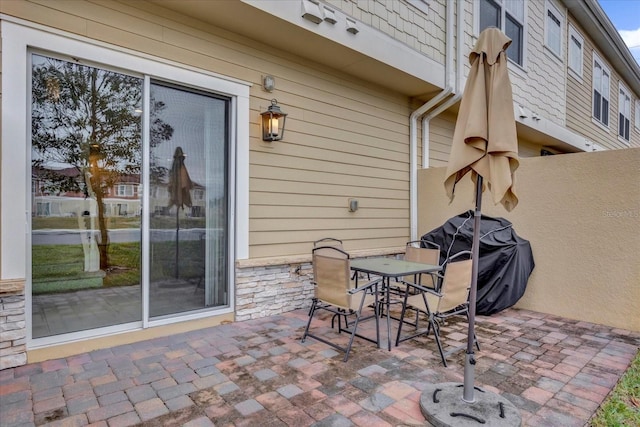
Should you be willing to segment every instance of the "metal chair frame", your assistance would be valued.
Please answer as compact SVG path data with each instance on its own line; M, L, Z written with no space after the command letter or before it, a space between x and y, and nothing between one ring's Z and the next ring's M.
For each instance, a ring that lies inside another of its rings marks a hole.
M445 270L440 289L436 291L428 287L413 283L405 282L407 289L405 293L401 315L396 340L396 346L400 343L424 334L428 336L432 328L435 340L443 363L447 367L446 357L464 347L456 348L445 353L440 339L440 322L455 315L465 315L469 322L468 301L469 291L471 283L471 259L454 261L458 258L471 255L471 251L462 251L450 257L445 263ZM464 268L463 273L468 269L468 278L458 279L464 281L452 282L452 275L458 272L447 274L448 271L454 272L458 268ZM421 311L427 315L428 327L424 330L418 330L418 315ZM446 299L449 293L460 294L461 286L465 286L466 294L464 299L460 298L453 301ZM402 326L406 323L413 325L416 329L415 333L402 337ZM405 318L407 309L411 309L417 312L415 323L407 322ZM427 300L428 295L434 296L430 299L437 300L437 307L431 308ZM420 296L419 304L411 304L410 298L416 300ZM474 342L479 351L480 348L477 338L474 333ZM443 311L440 306L443 301L447 304ZM413 288L417 294L411 295L409 288Z
M301 341L304 342L308 336L346 353L342 361L347 362L355 336L380 346L379 325L379 319L375 311L378 304L378 296L377 287L380 282L379 279L371 281L362 286L358 286L358 281L350 279L349 254L343 250L334 246L318 246L313 249L314 283L316 290L309 313L309 318ZM323 337L310 332L310 327L314 316L319 310L325 310L333 313L331 324L333 329L335 317L338 317L338 333L345 332L350 334L348 345L343 347ZM375 339L356 333L359 322L375 317L376 325L376 335ZM320 270L323 265L334 263L336 267L335 274L323 274ZM363 309L373 303L374 311L372 315L364 317L362 313ZM359 293L363 295L358 304L354 304L353 298ZM349 322L348 316L355 316L355 320ZM346 319L343 327L342 323L342 317Z

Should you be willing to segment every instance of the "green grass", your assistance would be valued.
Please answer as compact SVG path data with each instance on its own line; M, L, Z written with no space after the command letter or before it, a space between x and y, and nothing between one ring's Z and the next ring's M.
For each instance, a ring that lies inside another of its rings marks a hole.
M103 283L105 287L135 285L140 283L140 261L141 251L139 242L110 244L108 249L109 255L109 262L112 268L108 271Z
M598 410L592 419L590 425L592 427L635 427L640 426L640 352L639 352L612 392Z
M32 230L53 229L66 229L73 230L79 227L77 217L34 217L32 220ZM119 217L115 216L105 218L106 225L108 229L117 229L140 228L141 224L141 217ZM156 216L151 219L152 228L159 229L174 229L176 224L176 220L175 216L165 215L167 216ZM180 216L179 222L182 229L187 228L204 228L206 225L206 219L202 217L193 218ZM86 227L91 227L91 222L90 218L83 218ZM99 225L97 218L93 218L93 226L97 229Z
M96 273L84 273L84 254L81 245L33 245L32 250L32 269L33 291L36 294L60 292L96 287ZM108 249L110 266L105 272L100 285L105 287L139 285L141 280L140 272L141 258L140 242L129 243L111 243ZM151 280L159 280L175 276L175 242L156 242L151 244L152 264L150 274ZM200 277L204 273L202 251L199 241L182 241L179 252L180 268L179 272L181 278Z
M32 245L32 262L33 266L32 273L32 277L34 281L48 279L61 278L59 279L77 276L84 268L84 257L83 250L81 245Z
M34 217L32 220L32 230L51 229L66 229L71 230L78 229L78 218L74 217ZM107 228L111 229L132 228L140 228L140 217L106 217ZM85 221L85 226L90 226L90 222L89 218L84 218L81 220ZM98 220L94 218L94 227L98 228Z

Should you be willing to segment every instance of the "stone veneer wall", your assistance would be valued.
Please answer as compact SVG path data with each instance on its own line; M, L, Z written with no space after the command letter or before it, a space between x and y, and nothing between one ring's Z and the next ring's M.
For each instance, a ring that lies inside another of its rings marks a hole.
M27 363L26 344L26 325L24 281L20 280L9 280L0 282L0 370L23 365Z
M314 291L314 287L312 283L312 267L310 262L278 265L238 267L236 271L236 284L235 303L236 321L266 317L310 306Z
M312 298L314 294L313 271L310 256L293 257L287 262L280 258L267 261L262 260L244 260L236 264L235 304L235 321L241 321L271 316L298 309L310 307ZM399 248L388 248L351 251L352 259L382 256L391 257L396 257L404 252L404 247Z

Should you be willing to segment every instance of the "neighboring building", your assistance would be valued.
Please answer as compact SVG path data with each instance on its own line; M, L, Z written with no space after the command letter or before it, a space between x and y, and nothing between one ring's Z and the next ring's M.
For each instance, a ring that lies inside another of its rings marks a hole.
M187 328L218 321L257 318L307 306L313 290L310 280L310 252L313 240L328 236L341 238L354 256L401 253L407 240L418 238L416 169L445 165L468 66L467 55L484 26L499 26L514 40L508 52L521 156L640 147L640 69L596 1L432 0L361 1L171 0L81 2L13 0L0 2L2 45L2 95L0 297L10 315L0 314L10 333L3 333L0 368L25 363L25 349L35 359L39 349L67 342L182 323ZM142 176L122 173L107 196L107 216L127 216L126 230L109 230L134 247L127 259L136 265L111 265L122 257L99 255L105 279L129 285L134 311L106 313L95 325L79 324L70 330L51 330L41 323L41 303L48 293L34 295L34 269L38 266L39 289L46 289L52 259L41 261L36 251L49 249L48 244L72 244L48 230L44 240L33 239L31 218L55 215L44 199L54 197L84 200L85 194L42 194L31 165L32 157L69 165L91 152L99 139L104 170L126 170L131 162L142 162ZM193 207L171 217L165 176L156 175L158 168L169 171L176 147L186 150L185 164L194 184L189 190ZM273 98L287 115L284 139L268 143L261 138L260 119ZM182 292L161 306L162 290L179 279L195 286L195 292ZM350 199L358 199L359 210L350 209ZM24 297L15 287L24 284ZM123 280L122 271L135 273ZM38 158L27 154L38 148Z
M50 178L50 174L67 176L77 182L80 189L84 184L84 180L76 168L68 168L53 170L33 167L31 178L32 197L31 216L36 217L72 217L96 215L95 202L88 192L64 190L60 191L52 191L50 187L55 187ZM139 176L120 176L117 182L105 189L105 215L109 217L118 216L139 216L141 212L139 193L141 188Z
M50 191L55 186L49 178L51 174L71 177L78 182L79 188L84 188L84 179L76 168L53 169L49 170L42 168L33 167L31 178L32 195L31 216L38 217L75 217L85 215L97 215L95 207L95 201L88 192L63 190L64 191ZM141 205L142 189L139 175L121 175L114 184L105 188L104 206L106 217L128 217L141 215ZM171 207L167 178L162 182L155 183L150 185L150 197L153 202L150 206L150 211L155 215L170 215ZM194 182L190 192L191 206L186 206L186 215L190 217L200 217L204 215L204 200L205 188L200 184ZM87 209L88 202L92 209Z

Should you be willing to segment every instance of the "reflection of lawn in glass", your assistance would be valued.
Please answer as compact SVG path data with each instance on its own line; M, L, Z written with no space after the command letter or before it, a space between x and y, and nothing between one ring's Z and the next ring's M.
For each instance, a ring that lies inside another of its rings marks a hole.
M34 217L32 220L32 230L53 229L78 230L78 217ZM140 228L140 217L106 217L107 228L111 230L117 229ZM175 229L176 223L175 213L173 216L155 216L152 220L152 228L157 229ZM200 217L194 218L188 217L184 217L182 211L179 219L180 229L197 228L205 228L205 217ZM94 222L94 229L98 229L98 218L93 218ZM84 221L88 221L87 217Z
M81 245L33 245L32 250L32 278L34 294L69 291L83 288L82 279L92 275L84 272L84 255ZM102 287L140 285L140 242L131 243L113 243L109 245L109 258L111 267L107 270L102 282ZM151 243L153 258L152 260L151 281L174 277L175 267L175 241ZM204 260L202 256L200 242L196 241L180 241L180 279L200 278L204 273ZM87 280L87 288L92 287L91 281Z
M78 230L78 217L34 217L32 220L32 230L52 229L73 230ZM107 227L111 229L126 228L140 228L140 217L108 217L106 219ZM98 228L98 219L93 217L95 230ZM86 224L89 220L88 217L84 218Z
M157 281L167 278L175 278L176 254L176 248L175 241L168 241L164 242L155 242L151 243L151 259L150 280ZM204 255L201 248L201 241L179 241L179 278L187 280L204 276Z

